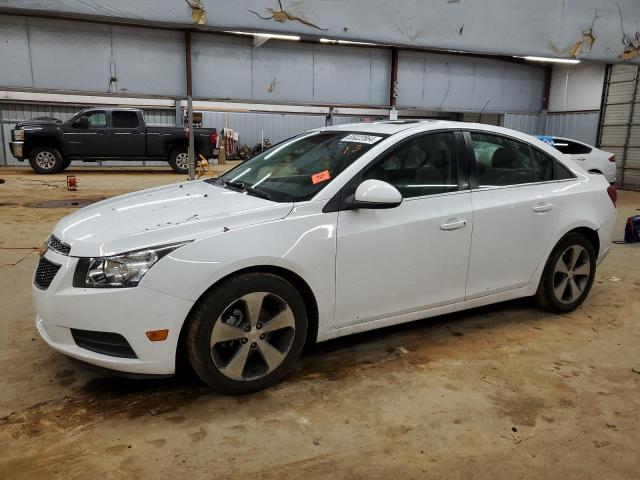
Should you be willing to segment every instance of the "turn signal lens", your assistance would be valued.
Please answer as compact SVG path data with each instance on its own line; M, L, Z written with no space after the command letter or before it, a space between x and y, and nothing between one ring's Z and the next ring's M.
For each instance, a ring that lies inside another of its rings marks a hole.
M146 334L149 340L153 342L159 341L163 341L167 339L169 331L168 329L163 329L161 330L151 331L147 331Z

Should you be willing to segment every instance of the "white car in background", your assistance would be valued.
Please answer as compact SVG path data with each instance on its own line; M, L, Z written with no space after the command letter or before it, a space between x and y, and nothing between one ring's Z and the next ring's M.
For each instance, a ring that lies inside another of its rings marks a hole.
M292 369L305 344L517 298L534 296L539 304L554 312L568 312L583 303L593 283L596 267L610 248L616 214L615 189L600 175L591 175L549 145L520 132L490 125L437 121L388 121L325 127L296 136L270 148L218 178L169 185L124 195L96 203L62 219L55 227L34 275L33 288L37 330L50 347L77 359L114 370L138 374L174 374L178 351L185 351L195 372L210 386L224 393L245 393L270 386Z
M616 161L614 153L601 150L595 147L576 140L559 137L551 137L554 143L553 146L560 151L568 156L588 172L593 173L598 173L604 175L608 182L612 185L616 180Z

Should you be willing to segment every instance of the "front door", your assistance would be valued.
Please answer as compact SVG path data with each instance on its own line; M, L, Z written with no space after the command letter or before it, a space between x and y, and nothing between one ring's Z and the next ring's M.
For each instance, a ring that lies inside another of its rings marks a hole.
M462 135L458 132L435 132L406 140L362 172L347 188L355 189L360 180L379 179L394 185L403 194L403 202L397 208L348 210L339 212L337 230L336 284L336 326L341 327L418 311L464 300L473 219L470 193L467 189L466 176L461 151Z
M104 110L87 111L82 115L88 117L88 128L76 126L71 122L63 126L64 150L68 156L81 158L104 157L109 157L109 138L107 124L107 116Z

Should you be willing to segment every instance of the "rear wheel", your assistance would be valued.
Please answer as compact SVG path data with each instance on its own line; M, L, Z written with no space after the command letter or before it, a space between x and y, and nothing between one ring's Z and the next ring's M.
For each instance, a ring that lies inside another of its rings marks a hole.
M32 150L29 156L29 163L34 171L45 174L56 173L62 170L63 166L63 160L60 153L56 148L50 147L37 147Z
M169 157L169 163L174 172L182 174L188 173L189 169L189 162L188 151L186 147L178 147L172 151Z
M552 252L546 264L536 296L538 303L548 310L559 313L569 312L581 305L591 289L594 279L596 267L596 255L593 245L582 235L578 233L569 233L558 244Z
M291 370L303 348L307 330L307 318L304 303L299 293L289 282L273 274L261 273L249 273L234 277L211 290L195 310L187 326L186 339L186 348L191 365L199 377L213 389L226 394L242 394L269 387L279 381Z

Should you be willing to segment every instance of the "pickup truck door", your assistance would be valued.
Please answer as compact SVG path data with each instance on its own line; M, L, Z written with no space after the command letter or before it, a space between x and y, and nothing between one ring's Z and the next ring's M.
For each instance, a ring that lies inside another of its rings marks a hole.
M109 134L110 156L115 157L144 157L146 154L146 141L145 124L142 115L139 111L131 110L114 110L110 112Z
M88 119L88 127L86 128L76 125L72 122L65 124L62 129L65 155L73 157L89 158L96 157L108 157L109 143L107 130L107 115L105 110L94 110L83 113Z
M105 157L109 155L105 153L108 149L107 120L107 113L103 110L91 110L83 114L89 121L89 126L85 128L76 125L72 122L65 124L62 128L62 133L64 145L64 154L71 157L91 158L94 157Z

